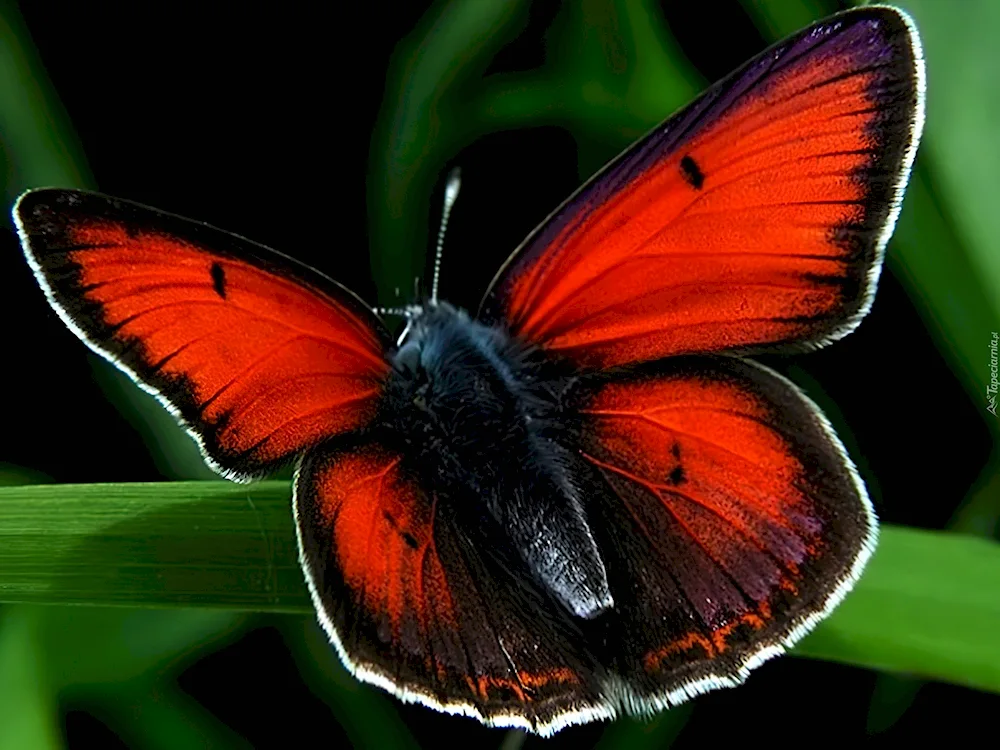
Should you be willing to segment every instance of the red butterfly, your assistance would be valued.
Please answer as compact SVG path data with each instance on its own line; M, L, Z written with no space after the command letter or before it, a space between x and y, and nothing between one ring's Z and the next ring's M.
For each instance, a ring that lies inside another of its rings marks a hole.
M211 466L233 480L247 481L299 456L293 494L302 565L322 623L344 662L359 678L434 708L549 734L563 727L625 712L647 714L709 690L741 683L751 669L798 640L846 594L875 546L877 523L863 485L825 417L792 383L741 355L814 349L850 333L869 308L922 126L923 72L917 31L901 11L869 7L824 20L767 50L637 142L555 211L514 253L495 278L475 319L436 298L409 309L409 325L397 345L378 316L347 289L289 258L209 226L96 194L54 189L27 192L14 209L25 252L50 302L76 335L160 398L200 443Z

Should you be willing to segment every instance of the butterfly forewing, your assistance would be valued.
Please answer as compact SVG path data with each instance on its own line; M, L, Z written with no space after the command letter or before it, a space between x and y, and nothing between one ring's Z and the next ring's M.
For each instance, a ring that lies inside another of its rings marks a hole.
M483 300L482 317L503 322L518 335L586 367L598 368L653 360L677 354L753 350L788 345L817 346L848 333L868 309L922 124L922 65L916 35L907 17L889 7L852 11L820 23L771 48L637 142L556 211L512 256Z
M382 324L353 294L319 274L255 243L225 232L140 205L80 191L50 189L27 192L14 209L27 256L52 303L68 325L92 347L158 395L183 420L217 469L236 479L260 475L327 437L361 427L372 418L388 367L383 354L390 342Z

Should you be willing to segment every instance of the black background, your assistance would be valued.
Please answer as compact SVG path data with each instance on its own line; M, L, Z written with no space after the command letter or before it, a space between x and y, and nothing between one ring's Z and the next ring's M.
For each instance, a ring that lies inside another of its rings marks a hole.
M309 262L372 301L375 293L369 270L366 195L372 130L382 100L390 55L427 9L424 3L367 2L312 9L233 5L224 10L179 4L29 3L21 9L34 42L77 132L101 191L213 223ZM812 395L830 412L867 482L880 516L887 522L941 528L987 460L990 442L982 420L937 352L899 282L885 273L871 314L852 336L821 352L768 364L802 374L820 390ZM39 470L58 482L156 481L160 476L132 428L102 396L83 348L46 306L8 230L0 254L0 273L14 292L0 300L6 335L7 418L16 428L0 432L0 459ZM486 136L451 158L466 175L446 245L443 296L473 309L493 272L519 240L578 184L575 142L557 127ZM745 688L704 696L679 740L680 747L754 739L774 743L863 741L874 672L785 658L764 666ZM241 642L204 660L185 675L181 685L259 748L286 745L311 733L326 747L346 740L321 703L302 685L276 631L265 624ZM712 81L767 45L737 2L663 3L667 20L692 62ZM925 686L912 709L887 733L866 738L872 746L916 739L949 716L987 714L997 699L955 686ZM400 708L422 746L439 745L442 737L497 747L503 734L412 706ZM524 32L494 62L497 69L529 69L544 60L544 33L558 6L536 3ZM116 742L108 729L73 706L65 706L70 745ZM551 745L589 745L601 737L601 724L562 732ZM429 222L435 224L441 184Z

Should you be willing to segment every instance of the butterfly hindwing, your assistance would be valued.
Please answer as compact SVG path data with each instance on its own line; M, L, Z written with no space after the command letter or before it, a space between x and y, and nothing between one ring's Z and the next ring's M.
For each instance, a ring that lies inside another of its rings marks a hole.
M885 245L896 217L922 123L923 74L919 43L910 21L901 12L885 7L854 10L820 22L767 50L638 141L562 205L521 245L495 279L480 308L483 320L504 322L515 334L588 368L601 368L687 353L744 352L784 345L817 346L847 334L866 312L874 292Z
M382 323L352 293L318 273L260 245L211 227L129 202L80 191L49 189L27 192L14 209L26 255L54 307L68 325L96 351L126 371L165 402L195 435L213 466L235 480L260 475L323 439L361 427L371 419L388 367L383 354L391 343Z
M629 690L648 705L662 707L714 687L741 682L749 669L800 637L840 600L858 576L876 543L877 524L864 487L836 436L816 406L787 381L761 365L734 357L677 357L646 371L608 381L596 388L582 409L581 454L604 479L606 491L592 493L591 517L607 562L620 636L617 669Z
M455 506L427 491L402 455L373 440L348 447L321 448L306 458L298 471L295 486L295 509L303 564L320 619L346 664L358 675L405 698L502 726L522 726L547 734L585 714L591 718L613 715L599 700L594 659L587 654L571 617L552 599L545 600L517 559L497 557L504 543L502 529L459 522Z

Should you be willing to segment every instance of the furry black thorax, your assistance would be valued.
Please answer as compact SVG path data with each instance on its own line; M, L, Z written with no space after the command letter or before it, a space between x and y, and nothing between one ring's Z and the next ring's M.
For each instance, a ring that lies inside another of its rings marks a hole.
M502 482L507 464L520 466L540 459L532 454L544 442L543 437L570 426L564 401L572 396L573 375L520 345L499 328L484 326L450 305L439 303L415 319L391 362L393 368L387 385L383 423L390 427L417 465L430 469L430 485L449 495L467 487L477 492Z

